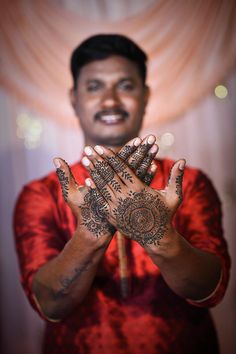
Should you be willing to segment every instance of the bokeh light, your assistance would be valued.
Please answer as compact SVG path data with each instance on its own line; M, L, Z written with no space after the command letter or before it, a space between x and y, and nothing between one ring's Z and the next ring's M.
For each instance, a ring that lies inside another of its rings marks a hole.
M41 121L38 118L34 117L27 113L20 113L17 117L16 121L17 127L16 131L17 137L23 140L24 140L24 146L28 149L33 149L39 146L41 141L41 137L43 129Z
M217 98L222 99L226 98L228 94L228 89L223 85L218 85L215 87L215 91L214 91Z
M174 135L171 133L167 132L167 133L162 134L160 138L160 143L162 147L167 148L171 147L174 143L175 139Z

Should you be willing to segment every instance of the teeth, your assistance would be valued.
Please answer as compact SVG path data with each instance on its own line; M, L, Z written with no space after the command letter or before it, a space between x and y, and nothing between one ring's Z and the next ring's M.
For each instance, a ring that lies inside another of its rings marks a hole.
M123 119L124 118L120 115L105 115L101 117L101 120L107 123L112 123Z

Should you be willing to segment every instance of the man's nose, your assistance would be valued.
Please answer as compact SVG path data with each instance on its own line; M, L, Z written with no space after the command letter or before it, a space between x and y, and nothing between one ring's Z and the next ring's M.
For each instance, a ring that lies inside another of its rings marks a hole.
M105 91L103 96L102 99L102 107L106 108L115 107L119 106L121 102L119 96L114 88L110 88Z

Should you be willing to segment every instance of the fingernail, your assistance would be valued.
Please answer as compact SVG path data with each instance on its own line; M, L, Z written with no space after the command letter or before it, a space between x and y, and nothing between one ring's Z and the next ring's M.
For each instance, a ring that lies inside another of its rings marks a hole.
M138 146L140 145L141 141L141 139L140 138L136 138L133 143L133 145L137 147Z
M179 166L179 170L183 171L186 163L185 161L180 161Z
M94 148L94 149L99 155L103 155L104 151L102 147L98 145L97 144Z
M90 161L87 157L83 157L82 160L82 164L87 167L88 166L90 165Z
M150 167L150 171L153 172L157 169L157 165L156 167L155 163L152 163Z
M157 145L153 145L149 151L149 153L153 154L157 152L158 149Z
M92 147L86 146L84 149L84 151L87 156L91 156L93 153L92 149L90 148Z
M85 181L86 186L91 187L92 183L90 178L87 178Z
M154 136L152 136L152 135L148 137L147 141L149 144L153 144L155 141L156 140Z
M55 158L54 160L53 158L53 162L56 168L60 168L61 167L61 163L60 160Z

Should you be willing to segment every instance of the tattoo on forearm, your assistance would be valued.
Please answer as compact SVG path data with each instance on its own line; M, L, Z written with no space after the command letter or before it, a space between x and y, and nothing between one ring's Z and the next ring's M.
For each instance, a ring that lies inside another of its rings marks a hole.
M169 220L170 211L161 200L158 196L155 196L143 189L141 192L130 192L129 197L123 199L119 197L119 202L118 206L114 211L118 228L128 237L139 242L143 246L147 244L151 244L158 245L161 238L162 239L167 229L167 224Z
M66 294L70 286L80 277L82 273L86 272L89 268L89 266L93 263L90 260L86 262L79 267L75 268L72 275L67 277L65 277L60 280L61 288L60 290L55 293L54 292L54 297L57 298L58 298Z
M114 229L110 223L107 220L108 213L107 206L103 198L97 189L90 189L85 196L83 205L79 208L81 209L82 223L87 229L97 237L103 234L114 233Z
M69 183L69 179L65 174L65 173L62 169L58 168L57 167L56 172L60 182L63 196L65 201L69 200L68 199Z

